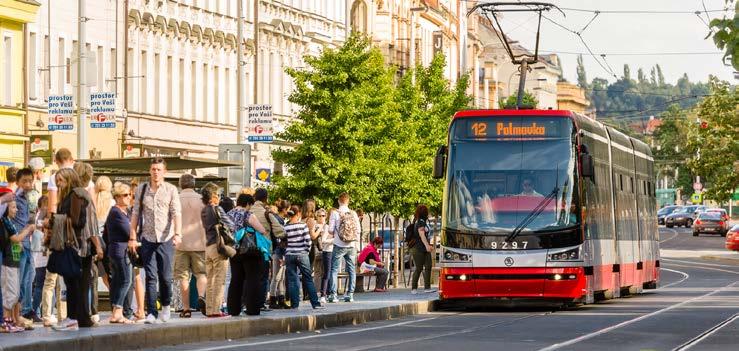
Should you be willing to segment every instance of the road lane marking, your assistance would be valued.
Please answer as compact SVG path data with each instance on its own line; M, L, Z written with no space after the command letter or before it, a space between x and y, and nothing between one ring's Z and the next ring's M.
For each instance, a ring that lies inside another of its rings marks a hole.
M736 281L730 284L712 292L696 297L690 299L644 315L608 327L559 343L537 350L540 351L548 351L555 350L578 343L609 332L614 330L652 317L663 313L683 306L706 297L708 297L724 291L724 289L733 287L738 282Z
M683 275L683 278L678 281L660 287L659 286L657 290L662 289L664 289L677 284L681 283L689 278L689 274L688 274L684 272L670 269L661 267L660 266L660 270L663 270Z
M717 268L709 267L705 267L697 265L687 265L670 263L671 266L682 267L698 269L709 270L725 272L735 274L739 274L739 272Z
M739 268L739 265L728 265L712 263L708 263L691 261L680 260L668 258L663 258L662 261L666 261L682 263L686 263L700 265L719 267L734 268Z
M671 231L674 233L672 237L659 241L661 243L663 243L673 239L679 235L679 233L677 230L670 228L665 228L666 230Z
M703 340L709 337L716 332L722 328L728 325L738 318L739 318L739 314L734 314L733 316L723 321L711 328L705 331L696 337L690 340L684 344L678 347L673 349L673 351L682 351L687 350L691 348Z
M286 339L274 340L250 343L243 343L230 345L226 345L195 349L192 350L203 351L212 351L245 347L254 346L273 344L294 341L311 339L323 337L356 333L368 331L388 328L433 320L442 317L440 316L396 323L387 325L357 329L353 329L348 331L338 332L327 334L319 334L299 337Z

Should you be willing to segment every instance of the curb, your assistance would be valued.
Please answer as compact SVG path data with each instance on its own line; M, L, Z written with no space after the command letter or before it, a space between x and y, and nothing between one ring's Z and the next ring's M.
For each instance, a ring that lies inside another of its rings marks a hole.
M736 255L736 257L722 256L714 256L709 255L705 256L701 256L700 258L702 259L716 261L733 264L739 264L739 255Z
M152 325L142 329L90 335L81 334L73 338L61 338L54 340L41 340L24 345L0 346L0 351L7 351L108 350L112 351L151 348L202 342L240 339L249 337L290 333L300 331L311 331L340 326L355 325L372 321L385 320L430 312L434 310L437 301L420 301L385 307L344 311L335 313L295 316L278 318L272 317L259 318L239 317L226 320L186 325Z

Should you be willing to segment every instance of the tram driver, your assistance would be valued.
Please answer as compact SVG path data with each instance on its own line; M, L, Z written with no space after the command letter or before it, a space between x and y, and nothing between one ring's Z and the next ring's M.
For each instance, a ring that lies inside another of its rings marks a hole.
M522 192L518 195L521 196L543 196L543 195L539 193L534 189L533 185L533 181L531 177L524 177L521 184L522 186Z

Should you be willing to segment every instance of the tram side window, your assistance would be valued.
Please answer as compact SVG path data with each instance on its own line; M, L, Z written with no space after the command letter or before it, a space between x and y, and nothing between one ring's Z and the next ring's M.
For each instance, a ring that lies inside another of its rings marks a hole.
M620 191L624 191L623 179L623 175L619 174L618 175L619 185L619 189Z
M635 193L634 182L634 181L633 177L629 177L629 192L631 193Z

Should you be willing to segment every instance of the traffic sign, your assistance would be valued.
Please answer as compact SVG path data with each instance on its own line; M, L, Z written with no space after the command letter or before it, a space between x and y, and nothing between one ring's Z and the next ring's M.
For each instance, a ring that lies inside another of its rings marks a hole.
M256 171L256 178L263 182L268 183L270 183L271 179L271 169L265 168L257 168Z
M74 130L74 120L73 116L74 112L73 105L73 95L50 95L48 98L47 123L49 131L66 130Z
M693 193L691 197L691 202L694 204L699 204L703 202L703 194L701 193Z

